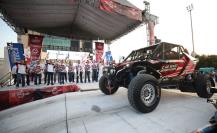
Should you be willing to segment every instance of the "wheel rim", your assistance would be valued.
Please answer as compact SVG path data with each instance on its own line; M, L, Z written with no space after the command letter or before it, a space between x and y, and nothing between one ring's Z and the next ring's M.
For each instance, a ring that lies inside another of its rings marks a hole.
M111 86L110 80L106 79L105 84L107 89L108 89L110 93L111 95L111 92L114 87Z
M145 84L141 90L140 97L143 103L147 106L152 106L154 104L156 95L155 88L152 84Z

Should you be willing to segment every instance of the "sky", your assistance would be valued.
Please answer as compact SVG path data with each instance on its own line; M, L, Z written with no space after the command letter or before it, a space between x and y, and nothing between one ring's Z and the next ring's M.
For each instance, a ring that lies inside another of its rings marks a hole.
M208 55L213 54L217 54L217 45L215 40L216 36L217 28L217 19L215 18L217 10L216 6L217 2L216 0L150 0L150 7L151 13L159 17L159 24L155 28L155 35L160 39L165 42L180 44L187 48L190 52L193 50L191 34L190 15L186 7L192 3L194 8L192 12L193 28L194 34L195 52L198 54L206 54ZM111 50L116 59L118 59L118 57L123 55L126 56L134 49L141 48L147 46L146 37L146 30L145 26L139 28L118 40L112 43ZM144 5L142 0L128 0L132 3L141 9L144 9Z
M3 58L4 54L4 48L7 44L7 42L17 42L17 34L4 22L1 18L0 21L0 58Z
M156 25L155 30L155 35L160 39L165 42L175 43L180 44L187 48L191 53L192 49L192 42L191 35L190 18L189 13L186 8L188 5L193 4L194 8L192 12L193 26L194 33L195 51L198 54L217 54L217 45L215 40L216 36L217 28L217 19L215 18L217 10L216 6L217 2L216 0L150 0L151 13L159 17L159 24ZM142 26L128 34L115 41L111 45L111 50L113 55L116 60L118 60L119 56L126 56L133 50L147 46L146 35L146 30L145 26ZM0 19L0 57L4 56L3 55L3 47L6 46L6 42L16 42L17 38L17 34ZM128 0L140 9L144 9L143 0Z

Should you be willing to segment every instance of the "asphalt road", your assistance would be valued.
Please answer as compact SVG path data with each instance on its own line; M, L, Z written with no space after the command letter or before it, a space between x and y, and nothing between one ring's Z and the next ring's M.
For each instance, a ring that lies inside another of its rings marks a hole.
M127 90L124 88L120 88L117 93L111 96L106 96L99 91L69 93L49 98L26 104L0 112L0 132L3 133L121 133L146 133L144 132L153 133L188 133L193 131L194 129L202 127L207 124L210 117L214 114L215 110L211 104L206 103L206 99L198 98L195 94L181 93L179 91L163 90L162 93L162 97L159 106L152 112L147 114L143 114L136 111L129 105L127 97Z

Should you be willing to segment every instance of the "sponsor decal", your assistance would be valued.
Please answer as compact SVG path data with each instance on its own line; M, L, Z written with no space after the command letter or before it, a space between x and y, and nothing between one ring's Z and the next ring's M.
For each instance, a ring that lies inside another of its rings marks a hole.
M166 65L163 65L160 71L161 72L174 71L177 69L178 65L176 64L170 64Z

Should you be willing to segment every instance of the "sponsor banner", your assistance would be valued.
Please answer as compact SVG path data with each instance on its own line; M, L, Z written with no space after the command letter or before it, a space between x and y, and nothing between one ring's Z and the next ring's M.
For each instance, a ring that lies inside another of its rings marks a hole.
M96 60L97 62L101 61L104 51L104 43L100 42L95 42L96 56Z
M137 20L142 21L142 12L141 10L137 8L133 8L125 5L123 5L115 1L111 0L100 0L100 9L108 12L122 14L120 15L124 15L132 19L133 19Z
M9 43L7 44L8 54L10 65L11 69L17 61L19 63L21 60L25 60L24 51L23 44L19 43Z
M38 60L40 59L42 44L43 40L43 36L37 35L29 35L29 39L30 53L30 57L32 61Z
M16 106L26 103L28 103L37 100L42 99L69 92L75 92L80 90L80 88L76 85L68 85L64 86L53 86L36 89L30 88L22 88L10 90L2 91L0 91L0 111L3 110Z
M113 57L112 56L111 51L107 51L105 54L106 61L112 62L113 61Z

